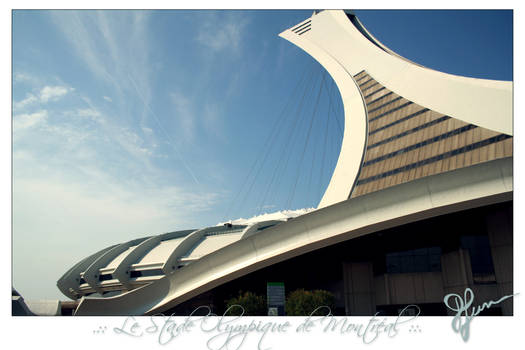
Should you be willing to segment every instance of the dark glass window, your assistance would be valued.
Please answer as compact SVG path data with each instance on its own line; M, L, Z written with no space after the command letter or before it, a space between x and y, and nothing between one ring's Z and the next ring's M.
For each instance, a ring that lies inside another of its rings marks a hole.
M130 276L130 278L144 277L155 276L164 275L164 273L162 269L154 269L152 270L147 270L135 271L131 271Z
M441 271L441 247L432 247L430 248L423 248L399 252L386 253L386 273L399 273L422 272L430 272Z
M469 252L473 277L475 283L494 283L495 279L494 268L488 236L484 235L465 235L460 238L461 242L461 247L468 250Z
M113 278L112 275L113 274L103 274L99 276L99 281L111 280Z

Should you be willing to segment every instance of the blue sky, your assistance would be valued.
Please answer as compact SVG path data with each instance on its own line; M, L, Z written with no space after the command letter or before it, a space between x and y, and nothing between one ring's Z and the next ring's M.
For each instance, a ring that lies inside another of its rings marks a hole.
M306 54L276 34L310 16L312 11L14 11L13 21L13 284L25 298L63 298L55 285L57 279L78 260L106 246L150 234L214 225L221 221L281 210L316 206L326 186L337 159L341 138L342 110L337 91L323 69ZM366 27L383 43L400 54L422 65L450 73L489 79L512 80L512 11L355 11Z

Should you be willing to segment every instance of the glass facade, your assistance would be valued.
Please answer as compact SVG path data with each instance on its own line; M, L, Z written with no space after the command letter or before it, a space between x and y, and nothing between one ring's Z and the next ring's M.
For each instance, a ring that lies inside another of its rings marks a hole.
M485 235L468 235L460 237L461 247L469 251L471 266L474 282L475 283L483 284L496 282L494 268L490 246L489 238Z
M385 257L386 263L386 273L402 273L425 272L437 272L441 271L441 247L431 247L429 248L423 248L397 252L387 253Z

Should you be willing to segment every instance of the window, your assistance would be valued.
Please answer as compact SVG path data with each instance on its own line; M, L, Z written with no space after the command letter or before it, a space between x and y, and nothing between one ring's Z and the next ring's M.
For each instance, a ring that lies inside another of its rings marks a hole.
M465 235L460 238L461 242L461 247L468 250L469 252L474 283L481 284L488 284L496 282L492 258L488 236L484 235Z
M399 252L387 253L386 256L386 273L400 273L423 272L430 272L441 271L441 247L432 247L430 248L423 248Z
M135 271L131 271L130 276L130 278L145 277L155 276L164 275L164 273L162 269L154 269L152 270L147 270Z
M99 277L99 281L104 281L113 279L112 274L101 274Z

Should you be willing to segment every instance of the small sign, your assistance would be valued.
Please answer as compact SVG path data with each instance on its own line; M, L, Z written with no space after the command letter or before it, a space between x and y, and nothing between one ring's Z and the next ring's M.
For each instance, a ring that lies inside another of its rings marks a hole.
M285 290L283 282L267 282L267 296L268 316L284 316L285 296Z
M276 307L269 307L268 310L268 316L278 316L278 308Z

